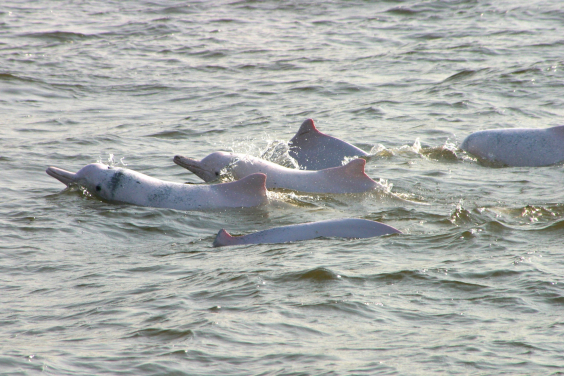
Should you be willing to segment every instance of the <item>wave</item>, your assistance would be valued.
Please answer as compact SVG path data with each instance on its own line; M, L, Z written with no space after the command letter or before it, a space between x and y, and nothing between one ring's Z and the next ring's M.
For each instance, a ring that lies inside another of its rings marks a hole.
M283 274L282 276L275 278L275 282L305 281L318 282L325 282L337 280L341 279L341 275L338 274L327 268L323 267L317 267L317 268L305 270L302 271Z
M172 342L185 341L193 338L195 334L192 330L188 329L185 330L175 329L147 328L139 330L133 332L126 335L122 338L129 339L146 339L158 341Z
M418 157L423 157L427 159L442 162L460 162L465 160L464 153L454 144L448 140L442 145L436 146L422 147L419 137L417 138L412 145L403 145L399 147L389 148L381 144L372 147L369 153L369 157L392 158L398 156L409 158Z
M100 38L97 34L86 34L74 32L64 31L47 31L45 32L41 32L25 33L18 35L21 37L41 39L52 40L56 40L62 42L76 41L80 40Z

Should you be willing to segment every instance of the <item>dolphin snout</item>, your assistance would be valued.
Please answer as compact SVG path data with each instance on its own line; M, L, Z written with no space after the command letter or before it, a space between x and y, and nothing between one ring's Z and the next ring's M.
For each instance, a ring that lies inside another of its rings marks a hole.
M51 176L55 178L67 186L72 183L75 179L76 174L56 167L51 167L46 168L46 173Z
M173 159L174 163L182 167L187 169L202 179L207 182L213 180L218 177L214 173L203 167L201 161L195 159L184 157L179 155L175 155Z
M195 173L195 170L202 170L199 161L192 158L188 158L183 156L177 155L173 158L174 163Z

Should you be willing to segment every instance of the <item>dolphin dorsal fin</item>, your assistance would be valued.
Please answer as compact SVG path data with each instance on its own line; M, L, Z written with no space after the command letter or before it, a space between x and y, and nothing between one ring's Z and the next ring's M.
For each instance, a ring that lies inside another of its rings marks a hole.
M316 129L313 119L307 119L301 125L298 133L302 133L314 131L317 131L317 127Z
M347 164L343 166L330 168L317 171L323 174L329 183L330 182L336 186L341 186L345 193L358 193L367 191L375 188L379 186L379 184L366 175L365 170L366 161L360 157L351 161ZM342 192L336 191L333 193L344 193Z
M323 134L316 129L313 119L308 119L303 122L295 136L290 140L290 143L295 143L301 138L302 138L306 139L315 135L319 135Z
M262 173L254 173L236 181L227 183L210 185L212 186L209 186L234 200L241 202L245 201L249 205L257 206L268 203L266 184L266 175Z
M237 188L241 190L250 191L257 191L262 194L263 193L266 197L266 182L267 176L262 173L254 173L243 178L237 181Z
M345 165L341 167L340 167L344 172L347 176L354 177L368 177L365 172L366 159L358 158L351 161Z
M234 245L236 244L235 239L233 236L228 233L225 229L221 229L218 233L213 243L213 247L218 247L230 245Z

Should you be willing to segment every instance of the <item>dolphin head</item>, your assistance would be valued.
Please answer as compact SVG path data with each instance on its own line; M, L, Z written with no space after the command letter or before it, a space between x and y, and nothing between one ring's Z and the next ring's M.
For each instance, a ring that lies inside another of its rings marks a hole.
M76 173L76 182L81 186L87 189L91 193L101 196L105 196L109 182L115 182L116 171L113 167L99 163L93 163L95 164L90 164L84 167Z
M224 152L216 152L211 154L199 161L192 158L187 158L179 155L175 156L173 160L176 164L189 170L195 174L206 182L212 181L216 179L221 175L221 171L230 165L235 158L232 154Z
M465 138L460 146L460 150L461 149L465 151L469 152L469 148L471 143L471 136L473 135L470 135Z
M460 148L468 153L478 157L487 159L493 150L497 149L498 143L498 139L494 133L490 134L487 132L482 131L478 131L467 136L463 141Z
M68 186L75 184L79 185L87 189L91 193L96 194L100 194L106 182L110 180L115 173L114 168L100 163L95 163L85 166L76 173L74 173L55 167L51 167L47 168L46 173L60 181L64 184Z

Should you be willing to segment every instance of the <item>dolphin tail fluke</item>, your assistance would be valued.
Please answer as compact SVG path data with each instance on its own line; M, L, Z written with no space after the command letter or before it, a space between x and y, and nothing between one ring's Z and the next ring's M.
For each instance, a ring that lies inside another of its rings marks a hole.
M213 243L213 247L220 247L224 246L235 245L237 244L236 239L236 238L229 234L225 229L221 229L218 233Z

